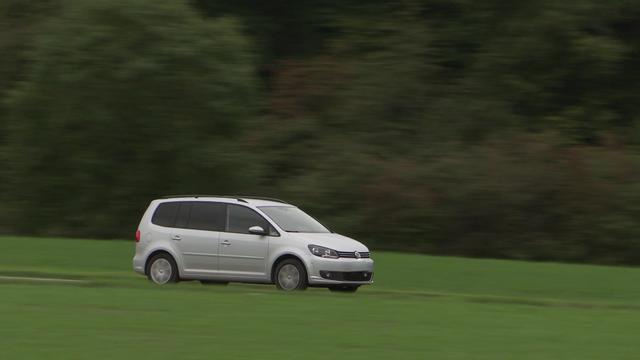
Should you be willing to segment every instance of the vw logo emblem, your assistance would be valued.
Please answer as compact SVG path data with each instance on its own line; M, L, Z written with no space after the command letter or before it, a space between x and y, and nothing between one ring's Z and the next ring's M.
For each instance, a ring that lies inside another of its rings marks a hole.
M355 250L354 255L356 259L360 259L361 258L361 254L358 252L356 251Z

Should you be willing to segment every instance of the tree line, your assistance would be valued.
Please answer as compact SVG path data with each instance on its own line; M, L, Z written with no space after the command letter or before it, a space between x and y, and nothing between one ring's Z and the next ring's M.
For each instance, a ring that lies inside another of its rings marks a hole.
M190 1L158 2L147 0L0 0L0 229L1 233L129 239L150 199L169 194L198 193L263 195L283 198L305 209L336 231L363 240L373 248L469 256L623 264L640 264L640 100L640 1L591 2L578 0L513 2L460 0L344 1L305 2L286 0Z

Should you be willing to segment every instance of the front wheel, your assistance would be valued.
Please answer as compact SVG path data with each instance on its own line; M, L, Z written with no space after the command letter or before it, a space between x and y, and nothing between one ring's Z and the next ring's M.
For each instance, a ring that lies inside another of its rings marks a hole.
M178 281L178 271L177 266L174 260L170 255L163 253L155 255L149 262L147 273L148 278L153 282L160 285L170 283L174 283Z
M303 264L298 259L287 259L278 264L275 274L275 279L276 287L281 290L286 291L303 290L307 288L308 284L307 272Z
M337 285L335 286L330 286L329 289L330 291L335 292L352 293L356 292L359 287L359 285Z

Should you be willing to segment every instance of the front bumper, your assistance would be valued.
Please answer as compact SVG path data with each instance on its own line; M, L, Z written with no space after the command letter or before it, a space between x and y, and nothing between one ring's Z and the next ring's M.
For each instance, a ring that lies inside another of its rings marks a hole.
M360 285L373 284L373 279L374 262L371 258L355 259L345 258L333 259L315 257L311 259L311 265L309 269L309 284L314 285L356 284Z

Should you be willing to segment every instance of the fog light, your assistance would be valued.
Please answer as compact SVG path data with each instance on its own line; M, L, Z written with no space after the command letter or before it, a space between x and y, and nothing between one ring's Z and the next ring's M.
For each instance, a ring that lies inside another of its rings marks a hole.
M332 277L332 273L329 271L321 271L319 272L321 277L327 279L331 279Z

